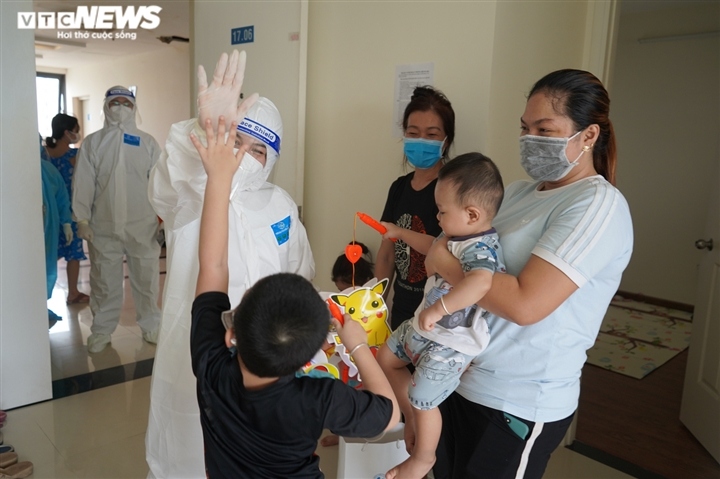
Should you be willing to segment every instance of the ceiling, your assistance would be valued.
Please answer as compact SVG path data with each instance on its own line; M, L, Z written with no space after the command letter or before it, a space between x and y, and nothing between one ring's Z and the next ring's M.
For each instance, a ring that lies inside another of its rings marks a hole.
M34 12L75 12L78 6L108 6L135 7L156 5L162 8L159 14L160 22L158 27L151 30L139 28L133 30L125 29L126 33L136 33L136 39L74 39L75 30L35 29L35 40L36 66L67 69L91 63L110 60L114 57L143 53L164 48L171 48L171 44L161 42L157 36L189 38L189 0L149 0L143 1L129 0L96 1L56 0L52 1L36 0L33 2ZM86 30L91 33L108 31L113 37L123 30ZM58 39L58 33L71 34L74 38L66 39Z
M64 30L36 29L36 66L66 69L100 61L107 61L115 57L136 54L171 47L171 45L161 42L157 36L189 38L189 24L190 0L96 0L92 1L64 0L34 0L33 5L35 12L75 12L78 6L99 6L106 5L126 7L131 5L136 7L156 5L161 7L159 27L151 30L140 28L133 30L137 35L135 40L129 39L106 40L98 39L58 39L58 32L70 32L74 34L74 30ZM684 7L704 0L622 0L620 4L623 13L633 13L660 9Z

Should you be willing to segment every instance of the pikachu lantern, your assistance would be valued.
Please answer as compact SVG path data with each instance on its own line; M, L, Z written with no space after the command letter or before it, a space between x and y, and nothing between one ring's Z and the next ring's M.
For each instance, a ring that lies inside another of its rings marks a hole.
M350 315L352 319L362 325L368 336L368 345L372 347L378 347L385 342L391 333L387 323L388 311L382 295L388 284L388 279L384 279L371 286L358 288L347 294L335 294L330 296L332 301L344 308L344 312Z
M391 334L387 321L388 317L388 310L382 295L389 283L389 279L378 280L373 278L364 285L338 293L321 293L321 296L327 298L331 311L338 309L335 315L339 320L344 312L362 326L367 334L368 344L374 355ZM327 356L327 363L336 366L337 376L333 370L332 374L351 386L359 387L361 380L354 362L349 356L348 352L342 343L336 331L332 330L328 336L328 347L324 351Z

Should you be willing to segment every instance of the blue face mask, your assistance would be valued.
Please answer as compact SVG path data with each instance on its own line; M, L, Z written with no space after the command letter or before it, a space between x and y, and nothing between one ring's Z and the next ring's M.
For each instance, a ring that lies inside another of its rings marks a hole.
M445 141L422 139L424 138L404 138L404 153L408 160L413 167L421 169L427 169L433 167L439 161L442 156L442 148Z

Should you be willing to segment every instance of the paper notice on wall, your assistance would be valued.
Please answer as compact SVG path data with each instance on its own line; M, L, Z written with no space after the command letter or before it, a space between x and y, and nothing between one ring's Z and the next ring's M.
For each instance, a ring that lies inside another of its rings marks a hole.
M399 138L403 137L402 123L404 111L410 100L415 87L428 85L433 87L434 75L434 63L425 63L401 65L396 65L394 100L395 106L394 111L393 132L393 136Z

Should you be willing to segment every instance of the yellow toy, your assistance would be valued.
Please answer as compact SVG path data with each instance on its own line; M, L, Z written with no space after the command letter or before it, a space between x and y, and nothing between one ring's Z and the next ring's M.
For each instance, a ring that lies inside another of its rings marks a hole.
M386 321L388 316L387 309L382 295L388 284L388 279L384 279L370 287L361 287L347 294L335 294L330 296L333 302L344 308L344 312L350 315L352 319L360 323L363 327L368 335L368 345L372 347L378 347L385 342L391 333Z

